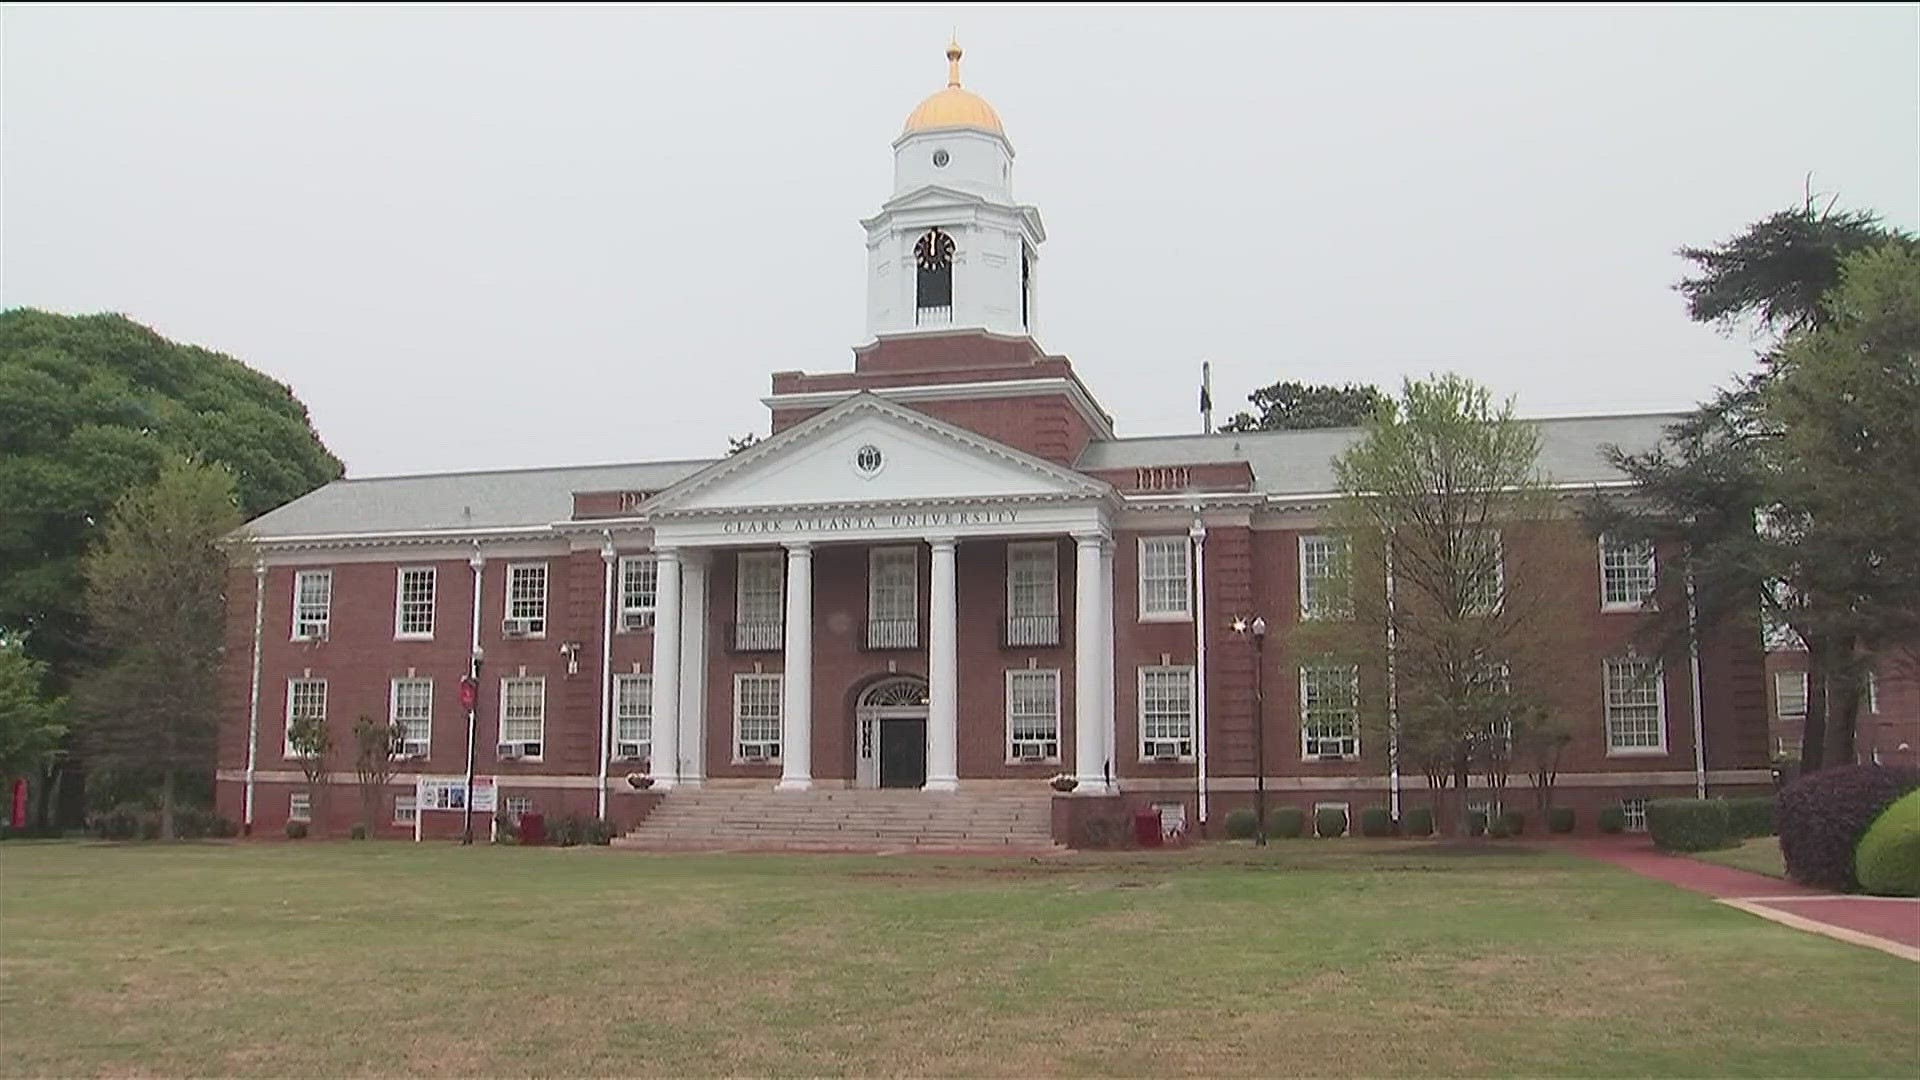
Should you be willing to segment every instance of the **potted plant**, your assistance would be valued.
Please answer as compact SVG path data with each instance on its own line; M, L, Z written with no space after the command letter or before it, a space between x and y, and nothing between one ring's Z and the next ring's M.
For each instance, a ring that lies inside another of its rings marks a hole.
M1065 793L1073 791L1077 786L1078 780L1069 774L1061 773L1053 776L1049 781L1049 786L1055 791Z
M626 778L628 784L635 790L645 790L653 787L654 779L650 773L650 760L643 759L639 763L639 772L628 774Z

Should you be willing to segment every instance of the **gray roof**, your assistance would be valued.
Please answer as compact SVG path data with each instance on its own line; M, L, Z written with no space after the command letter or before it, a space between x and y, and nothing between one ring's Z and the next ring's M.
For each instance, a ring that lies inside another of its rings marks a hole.
M1075 465L1082 470L1188 465L1245 460L1252 466L1256 491L1275 495L1302 495L1335 492L1332 461L1361 436L1361 428L1340 428L1121 439L1089 444ZM1602 448L1612 443L1631 453L1647 451L1659 444L1666 426L1681 419L1677 413L1533 419L1541 434L1540 468L1551 482L1580 484L1624 479L1603 459Z
M676 461L350 479L338 480L253 520L249 530L260 538L539 526L571 518L574 491L660 491L713 463L709 460Z

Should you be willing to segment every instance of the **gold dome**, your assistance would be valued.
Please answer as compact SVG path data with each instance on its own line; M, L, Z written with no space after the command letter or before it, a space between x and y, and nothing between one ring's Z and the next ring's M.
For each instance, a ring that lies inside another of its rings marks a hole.
M950 44L946 54L950 65L949 81L946 88L926 98L910 115L906 122L904 133L956 128L967 128L987 131L1004 137L1005 133L997 113L985 99L961 87L960 74L961 49L956 42Z

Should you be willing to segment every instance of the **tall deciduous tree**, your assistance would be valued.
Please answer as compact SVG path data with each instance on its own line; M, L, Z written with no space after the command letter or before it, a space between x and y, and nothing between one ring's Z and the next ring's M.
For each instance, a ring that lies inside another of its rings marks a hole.
M47 695L44 685L46 664L27 657L18 643L0 640L0 783L38 775L56 754L66 729L63 719L65 701Z
M335 744L324 716L311 713L303 713L292 717L288 731L288 743L300 765L307 787L310 814L316 833L327 821L326 811L330 801L332 758Z
M91 759L116 770L145 770L159 781L162 836L172 839L176 784L181 773L212 769L229 554L220 542L241 523L231 476L224 468L173 455L162 460L157 479L124 495L107 515L98 540L84 562L86 612L99 659L87 669L76 695L84 725L84 747Z
M367 836L373 836L381 799L397 768L396 758L404 739L404 731L399 724L389 721L378 721L364 714L357 718L353 730L355 765L361 800L361 823Z
M1400 758L1426 777L1441 821L1468 827L1464 797L1446 814L1446 792L1462 793L1476 770L1502 782L1512 765L1514 741L1537 712L1548 644L1548 593L1532 564L1552 505L1537 470L1539 438L1534 426L1514 418L1512 404L1496 405L1485 389L1455 375L1405 383L1400 398L1377 412L1360 440L1334 463L1342 498L1332 512L1332 522L1349 543L1344 594L1350 601L1351 623L1300 636L1306 650L1349 654L1377 689L1393 681L1395 709L1383 708L1384 689L1376 691L1362 714L1373 735L1397 741Z
M1320 385L1283 381L1254 391L1248 396L1256 411L1241 411L1220 426L1222 431L1235 432L1269 430L1349 427L1363 425L1388 399L1378 388L1365 384Z

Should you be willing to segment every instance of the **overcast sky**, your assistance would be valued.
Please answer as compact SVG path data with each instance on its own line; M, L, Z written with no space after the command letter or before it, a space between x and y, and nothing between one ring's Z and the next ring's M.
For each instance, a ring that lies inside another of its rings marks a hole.
M864 332L864 246L858 221L890 194L892 141L915 103L944 84L947 33L959 27L967 85L997 106L1017 151L1015 191L1047 220L1040 342L1075 366L1128 436L1194 431L1199 361L1210 358L1223 414L1275 379L1396 384L1403 375L1455 369L1515 396L1529 416L1686 407L1749 364L1753 343L1689 324L1672 284L1685 270L1673 249L1720 240L1814 187L1911 229L1920 221L1920 27L1915 8L1597 9L735 10L435 8L73 9L4 9L4 304L78 313L119 310L173 338L223 350L291 385L351 475L718 455L728 433L764 432L771 370L845 371Z

